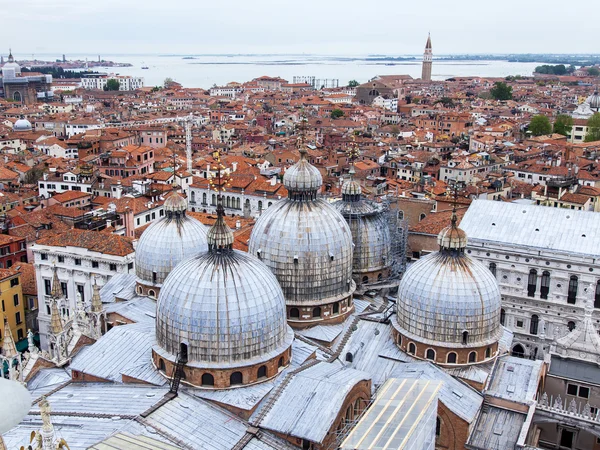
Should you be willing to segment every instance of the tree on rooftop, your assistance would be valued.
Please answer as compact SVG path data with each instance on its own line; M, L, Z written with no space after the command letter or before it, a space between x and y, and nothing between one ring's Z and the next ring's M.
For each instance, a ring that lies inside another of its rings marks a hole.
M174 82L174 80L172 78L168 77L164 79L163 86L167 89L169 89Z
M588 129L587 130L585 141L588 142L600 141L600 113L596 113L588 119L587 124Z
M120 87L119 81L115 79L109 79L104 87L104 91L119 91Z
M331 113L331 117L332 119L336 119L340 118L344 116L344 112L340 109L334 109Z
M350 80L348 83L348 87L353 88L359 86L359 84L357 80Z
M588 75L592 76L596 76L600 75L600 69L599 69L595 67L592 67L588 69Z
M454 101L451 98L447 97L442 97L442 98L436 101L436 103L440 103L445 107L451 108L455 107Z
M491 96L496 100L500 100L503 101L512 99L512 87L503 82L496 82L494 86L490 91Z
M529 125L528 129L534 136L549 135L552 131L552 126L547 116L541 115L535 115L532 119Z
M566 136L570 133L573 125L573 120L571 116L563 114L559 114L556 118L553 127L553 132L559 134Z

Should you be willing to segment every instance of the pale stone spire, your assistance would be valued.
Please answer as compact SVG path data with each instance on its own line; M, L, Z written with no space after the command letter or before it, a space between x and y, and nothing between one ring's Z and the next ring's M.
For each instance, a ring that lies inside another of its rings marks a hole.
M62 319L59 312L56 298L53 298L51 302L51 310L50 327L52 334L57 335L62 333L64 329Z
M62 289L59 278L58 278L56 265L54 265L53 272L52 288L51 293L52 298L57 299L62 298L63 294Z
M4 338L2 348L2 357L3 355L6 359L15 357L18 354L11 330L7 319L5 317L4 322Z
M97 284L96 279L94 279L93 290L93 292L91 300L91 311L95 313L99 313L103 311L103 307L100 295L100 288Z

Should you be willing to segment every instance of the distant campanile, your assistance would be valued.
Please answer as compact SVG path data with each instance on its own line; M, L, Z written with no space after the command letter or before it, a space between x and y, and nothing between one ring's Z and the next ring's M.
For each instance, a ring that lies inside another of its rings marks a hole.
M432 67L432 47L430 35L429 34L427 41L425 49L423 58L422 71L422 80L427 81L431 81Z

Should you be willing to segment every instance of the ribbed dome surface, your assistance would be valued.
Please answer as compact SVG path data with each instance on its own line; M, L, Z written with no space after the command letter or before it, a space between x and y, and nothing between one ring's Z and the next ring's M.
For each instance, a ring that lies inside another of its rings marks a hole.
M460 252L441 251L426 256L417 261L405 272L399 287L397 306L396 324L406 336L419 342L442 346L463 345L463 331L469 332L466 347L487 345L498 341L502 332L500 324L501 298L496 279L484 265Z
M285 173L283 179L283 183L288 191L309 192L318 191L323 182L322 177L319 170L302 157L299 162L288 169Z
M341 200L333 203L333 207L343 215L350 227L354 244L353 257L353 273L377 271L391 265L391 240L390 231L381 206L372 202L363 199L359 201L347 201Z
M598 92L594 92L594 94L589 97L588 96L587 102L589 105L591 109L598 110L600 109L600 95Z
M438 244L440 248L453 249L463 249L467 247L468 239L466 233L461 229L455 226L451 225L442 230L438 235Z
M214 251L187 259L179 264L166 279L160 293L157 306L156 332L158 345L172 355L178 355L181 343L187 344L189 364L204 367L221 367L260 363L275 357L291 346L293 334L286 321L285 301L277 280L265 265L249 254L233 250Z
M276 276L288 303L310 305L321 304L350 294L355 288L352 278L352 236L348 225L342 215L326 202L320 199L297 201L283 198L265 211L255 224L249 243L249 253L260 258Z
M164 206L165 211L175 212L179 212L186 211L187 207L187 203L185 199L181 195L174 193L168 197L165 201Z
M160 285L175 266L184 259L207 251L207 231L205 226L195 219L189 217L183 212L177 214L168 211L167 216L153 223L143 233L136 247L135 258L136 275L143 284ZM154 271L157 277L153 280Z

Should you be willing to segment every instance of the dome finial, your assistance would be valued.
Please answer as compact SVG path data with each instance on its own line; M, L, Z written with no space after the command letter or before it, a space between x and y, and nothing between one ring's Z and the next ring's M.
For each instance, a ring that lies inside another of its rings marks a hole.
M349 175L349 179L342 185L342 199L347 202L358 201L361 199L362 190L359 183L353 179L356 172L354 162L360 154L360 149L356 143L355 136L351 137L353 142L347 150L347 155L350 162Z
M453 205L451 219L451 224L441 231L438 236L438 243L440 247L440 252L456 251L463 252L467 245L467 236L465 232L458 227L457 207L458 191L458 183L456 182L448 188L453 191ZM446 194L449 195L449 190Z
M12 54L12 50L13 49L9 48L9 52L8 61L9 63L13 63L14 62L14 58Z
M230 183L230 179L223 176L225 167L221 162L220 152L216 151L212 154L217 164L217 168L216 183L211 177L210 185L217 193L217 220L208 231L207 238L209 251L219 253L223 250L232 250L234 238L233 233L224 220L225 212L223 205L222 194Z

